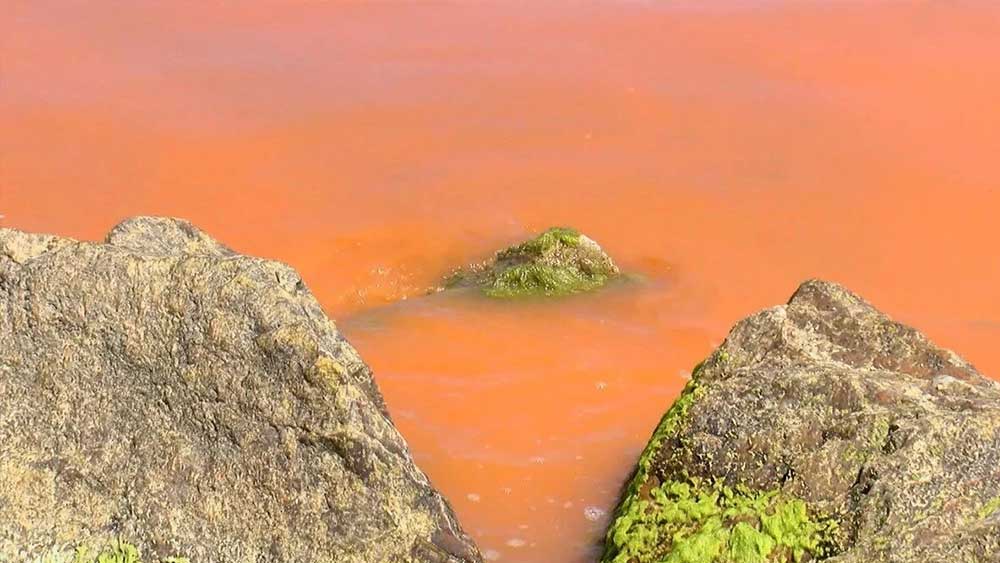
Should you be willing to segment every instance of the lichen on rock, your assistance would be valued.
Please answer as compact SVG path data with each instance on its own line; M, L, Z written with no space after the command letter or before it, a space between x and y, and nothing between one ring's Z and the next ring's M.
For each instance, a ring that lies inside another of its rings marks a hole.
M895 322L837 284L812 280L802 285L787 305L764 311L737 324L719 349L694 371L691 382L657 427L625 491L607 536L603 563L798 563L821 560L839 563L987 562L1000 560L1000 472L1000 387L953 353L936 346L915 330Z
M84 545L80 545L63 549L56 547L51 548L48 552L35 558L31 563L145 563L140 551L136 546L120 539L115 539L95 548ZM169 556L161 559L161 563L192 563L188 558Z
M455 272L445 280L444 288L467 287L478 287L485 295L496 298L507 298L533 296L562 296L597 289L619 274L618 267L596 242L572 229L554 226L536 237L498 252L492 259Z
M130 563L141 553L145 563L166 563L180 555L194 562L351 563L478 563L483 559L444 499L415 464L402 437L393 425L369 368L324 313L297 273L286 265L233 252L185 221L144 216L123 222L100 244L0 228L0 561L34 561L47 556L95 557L98 563ZM119 536L128 542L100 551Z

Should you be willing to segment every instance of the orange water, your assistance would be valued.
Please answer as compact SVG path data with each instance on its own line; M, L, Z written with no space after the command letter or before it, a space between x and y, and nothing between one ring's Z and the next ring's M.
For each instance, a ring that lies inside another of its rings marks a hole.
M514 3L352 4L305 2L54 2L14 0L0 14L0 212L3 225L95 239L123 216L143 213L185 216L241 251L278 258L294 265L374 370L397 423L419 461L490 557L505 561L556 563L589 561L616 493L658 417L683 385L688 370L721 340L732 323L754 310L782 302L803 278L838 279L972 360L986 373L1000 374L1000 233L1000 8L996 2L693 2L569 4ZM602 242L626 270L646 277L645 284L549 303L497 304L466 294L420 297L443 272L550 225L573 225Z

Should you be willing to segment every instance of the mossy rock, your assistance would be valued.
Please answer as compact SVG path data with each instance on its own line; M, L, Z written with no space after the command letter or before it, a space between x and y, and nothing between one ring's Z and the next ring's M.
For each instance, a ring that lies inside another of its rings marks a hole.
M498 252L492 259L455 272L445 280L444 289L463 287L477 287L490 298L510 298L534 296L561 296L594 290L601 287L621 272L612 260L594 240L570 228L555 227L547 230L536 237Z
M691 382L657 427L628 484L608 532L602 563L800 563L825 560L834 563L1000 562L1000 392L1000 387L952 352L938 347L917 331L895 322L859 297L836 284L812 280L802 285L787 305L766 310L737 324L720 348L695 369Z

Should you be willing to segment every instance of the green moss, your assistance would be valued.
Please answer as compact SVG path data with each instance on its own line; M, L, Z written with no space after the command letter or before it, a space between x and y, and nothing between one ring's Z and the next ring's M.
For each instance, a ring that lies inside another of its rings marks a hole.
M738 522L731 530L728 544L730 557L737 563L764 563L773 551L777 543L772 536L744 522Z
M587 291L598 288L606 282L607 277L603 275L588 275L575 268L560 267L542 263L529 263L511 267L501 272L484 290L487 296L498 298L539 295L550 296L559 296Z
M92 550L83 545L68 551L54 549L48 554L35 560L35 563L144 563L137 547L129 543L119 540L114 540L96 550ZM169 557L162 560L162 563L191 563L187 558L179 557Z
M668 481L649 489L648 494L629 503L613 525L608 537L609 547L602 561L610 563L730 563L802 562L807 554L816 559L828 555L837 529L835 520L817 518L810 514L804 502L775 491L758 491L743 487L728 487L721 483L692 478L685 481Z
M696 379L702 364L698 364L692 377L668 411L665 413L640 456L635 473L626 490L623 501L617 510L615 520L608 532L606 548L602 561L611 561L619 546L629 544L633 546L635 551L647 549L651 550L659 539L652 529L645 527L633 527L632 525L643 512L639 505L645 503L639 497L639 489L648 479L653 462L664 441L679 430L691 407L701 392Z
M508 298L538 296L561 296L589 291L601 287L610 279L620 274L617 267L598 245L573 229L562 227L553 227L535 237L496 253L492 259L455 271L443 278L440 289L451 289L465 287L477 287L486 295L492 298Z
M698 381L700 363L687 386L661 420L639 460L636 470L608 532L602 563L799 563L809 554L813 559L829 555L837 532L837 521L811 514L805 502L779 491L759 491L742 486L730 487L721 482L680 476L662 483L653 474L653 465L663 444L681 431L704 389Z
M874 422L872 433L869 439L869 446L873 449L882 449L889 438L891 424L888 418L879 418Z
M980 509L979 516L981 519L986 518L991 515L998 510L1000 510L1000 496L997 496L989 501Z
M500 252L497 257L501 260L523 256L538 257L557 249L562 246L575 247L579 244L581 234L574 229L562 227L554 227L548 229L536 237Z
M95 563L141 563L141 558L138 550L135 546L120 541L116 541L96 555ZM78 559L85 561L88 560L83 556L80 550L77 554L82 556Z
M600 250L581 245L581 233L569 228L555 227L547 230L536 237L498 253L490 275L483 285L485 295L496 298L505 298L529 296L561 296L593 290L605 284L611 275L617 274L617 270Z
M664 440L678 432L686 419L691 408L703 391L697 381L698 367L692 378L686 385L679 396L662 418L639 460L637 473L629 490L638 490L639 485L647 479L652 463Z

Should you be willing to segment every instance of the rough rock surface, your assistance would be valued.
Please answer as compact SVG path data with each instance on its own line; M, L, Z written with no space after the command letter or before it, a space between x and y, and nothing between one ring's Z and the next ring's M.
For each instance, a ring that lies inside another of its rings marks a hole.
M1000 561L1000 388L955 354L938 347L915 330L891 320L856 295L833 283L810 281L801 286L787 305L766 310L737 324L723 344L697 369L689 386L661 422L640 461L609 530L604 562L707 562L827 561L831 563L955 563Z
M114 228L103 245L0 229L0 560L25 560L81 545L101 547L118 538L138 547L147 562L183 555L193 563L226 562L453 563L481 561L480 553L460 528L448 504L413 463L405 443L390 420L369 369L339 333L293 270L279 263L236 254L182 220L137 217Z
M555 227L551 228L534 238L496 253L491 259L453 273L444 283L444 289L463 287L477 287L490 297L503 298L530 296L559 296L597 289L619 274L619 270L612 260L596 242L572 229Z

